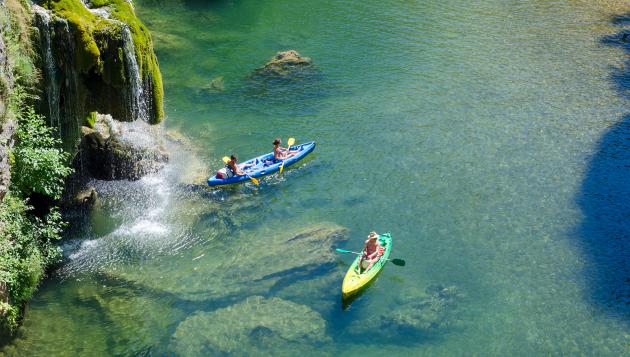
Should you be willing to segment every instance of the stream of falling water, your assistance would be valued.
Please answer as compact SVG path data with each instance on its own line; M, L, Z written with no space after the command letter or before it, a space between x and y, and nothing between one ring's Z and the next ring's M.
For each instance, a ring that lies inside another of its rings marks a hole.
M130 84L130 90L128 90L129 100L133 119L139 119L148 122L149 120L149 115L147 103L147 98L145 98L140 68L139 68L136 56L134 43L128 25L122 25L123 45L123 53L125 61L125 68L128 80Z
M52 52L51 34L54 30L51 28L50 19L50 14L44 9L38 6L33 6L34 12L38 20L42 22L40 29L43 29L41 39L41 44L44 50L44 63L46 83L46 95L49 111L49 120L52 126L56 128L59 134L61 131L60 121L59 98L60 94L59 89L59 85L57 82L57 71Z

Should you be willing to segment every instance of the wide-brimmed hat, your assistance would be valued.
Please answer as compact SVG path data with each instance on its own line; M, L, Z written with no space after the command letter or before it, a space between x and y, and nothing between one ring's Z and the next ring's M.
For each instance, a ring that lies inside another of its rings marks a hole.
M378 234L375 232L373 231L369 233L368 238L372 239L373 238L378 238Z

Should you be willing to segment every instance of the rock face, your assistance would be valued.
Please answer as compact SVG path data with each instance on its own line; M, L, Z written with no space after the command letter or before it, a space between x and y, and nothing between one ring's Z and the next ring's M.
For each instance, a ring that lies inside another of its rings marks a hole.
M119 180L123 179L136 180L144 175L160 170L168 160L168 156L162 148L157 132L152 130L150 125L141 121L130 123L118 122L109 115L97 114L94 129L82 126L81 154L77 165L82 165L89 175L95 178L105 180Z
M3 38L0 35L0 203L3 199L10 183L10 176L9 151L13 144L13 135L15 128L14 122L7 107L9 94L13 87L13 75L7 52Z
M279 52L268 62L263 67L256 69L255 74L259 76L285 76L295 72L312 66L312 62L310 58L301 56L297 51L293 50Z
M58 128L66 149L72 153L76 148L76 143L80 136L80 127L90 112L108 113L118 120L127 121L141 120L150 123L157 123L163 119L162 81L149 32L135 15L132 4L123 0L109 0L94 2L99 8L89 8L80 0L56 0L44 2L45 8L33 5L34 24L39 31L39 49L41 60L40 66L43 75L41 112L46 113L52 125Z
M326 324L323 318L308 307L274 297L268 299L258 296L254 296L226 308L207 313L201 312L193 315L181 323L177 328L173 337L173 349L178 355L187 356L232 355L267 355L271 356L280 355L290 355L299 345L314 345L329 342L330 338L326 334Z
M80 208L80 209L93 207L96 203L98 199L98 195L94 187L89 187L75 194L70 198L63 202L65 208Z

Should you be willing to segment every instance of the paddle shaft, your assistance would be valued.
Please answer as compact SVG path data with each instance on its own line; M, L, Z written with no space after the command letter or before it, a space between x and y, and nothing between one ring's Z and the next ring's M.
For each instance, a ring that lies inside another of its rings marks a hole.
M342 249L337 248L336 251L340 252L341 253L352 253L358 255L363 255L363 253L356 252ZM401 259L396 258L394 259L386 259L386 261L390 261L394 262L394 261L402 263L399 265L402 265L401 266L405 264L405 261Z
M287 156L290 151L291 146L295 143L295 139L293 138L289 138L287 144L287 152L286 154ZM286 158L282 160L282 163L279 170L280 174L283 172L285 162Z

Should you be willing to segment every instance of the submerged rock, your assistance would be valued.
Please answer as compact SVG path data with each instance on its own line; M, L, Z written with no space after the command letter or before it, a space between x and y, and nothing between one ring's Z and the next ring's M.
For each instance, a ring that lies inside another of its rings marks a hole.
M173 306L171 301L164 297L157 298L145 292L137 292L123 286L106 286L95 289L93 295L81 297L83 301L95 300L100 308L104 316L110 323L111 334L119 341L124 340L125 344L117 344L112 347L112 355L137 355L150 350L162 340L168 338L169 334L179 321L185 316L181 310Z
M275 230L264 233L253 234L246 231L224 243L220 240L212 242L204 249L206 257L196 260L173 257L177 262L155 262L161 266L173 266L178 267L167 273L154 273L163 269L153 269L148 263L141 269L118 270L110 273L139 285L173 294L182 299L193 301L215 300L232 301L241 299L245 296L279 291L302 280L315 279L326 275L335 268L338 256L333 247L346 239L346 229L335 224L323 223L285 233Z
M399 299L392 305L387 307L383 312L369 315L370 323L362 319L354 322L347 328L350 334L356 335L371 334L375 329L379 331L379 338L390 339L411 334L425 335L448 328L458 323L455 313L457 304L463 296L456 287L433 286L426 289L424 296L409 295Z
M93 129L82 127L82 153L79 165L86 168L91 176L98 179L109 180L129 179L136 180L149 173L156 172L162 168L168 160L168 156L162 148L157 133L153 132L149 124L139 121L131 123L118 122L109 115L98 114Z
M177 328L173 336L172 348L176 354L184 356L228 355L280 355L297 354L300 350L304 351L323 343L330 342L330 338L326 334L326 322L319 314L305 306L277 298L264 298L260 296L254 296L231 306L211 312L200 312L193 315L181 323Z
M312 66L312 60L308 57L304 57L294 50L285 51L279 52L268 62L263 67L256 69L255 74L261 76L285 76L302 69L307 68Z
M204 87L203 88L204 91L209 92L224 91L225 89L224 77L222 76L218 76L210 81L210 83Z

